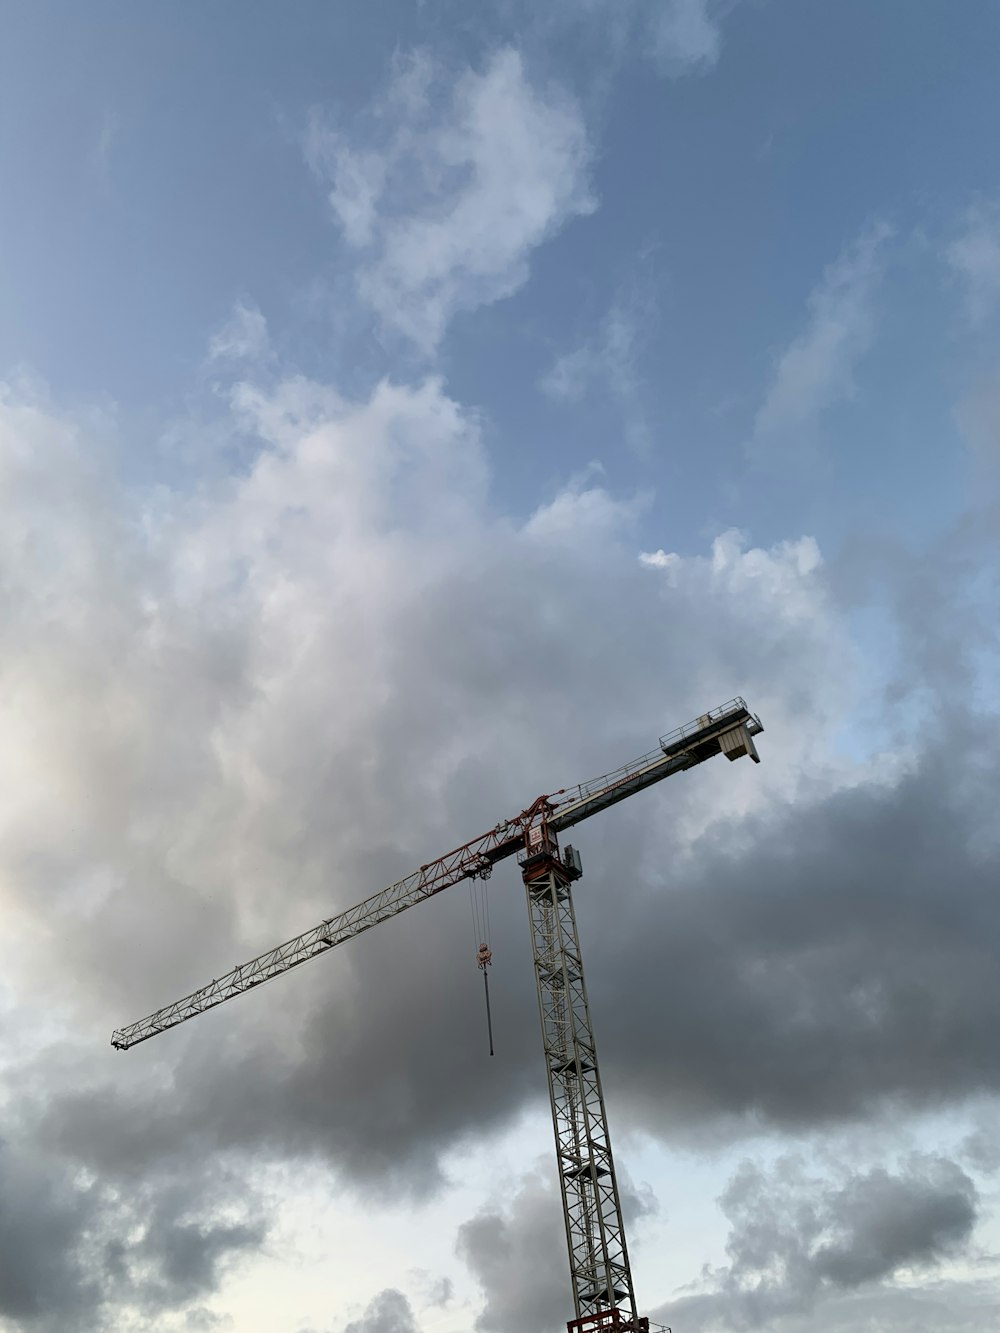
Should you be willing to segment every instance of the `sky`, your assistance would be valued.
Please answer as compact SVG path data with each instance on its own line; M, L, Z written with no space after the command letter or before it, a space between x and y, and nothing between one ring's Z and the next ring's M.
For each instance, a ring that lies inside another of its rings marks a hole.
M521 884L511 865L488 883L495 1058L489 1058L470 891L461 884L315 963L123 1054L110 1034L515 814L538 796L616 768L677 726L739 694L762 719L761 766L711 761L575 829L585 871L574 891L640 1309L677 1333L960 1333L1000 1322L1000 872L997 596L1000 591L1000 7L991 0L550 0L309 0L192 6L5 0L0 12L0 1322L2 1333L544 1333L573 1317Z

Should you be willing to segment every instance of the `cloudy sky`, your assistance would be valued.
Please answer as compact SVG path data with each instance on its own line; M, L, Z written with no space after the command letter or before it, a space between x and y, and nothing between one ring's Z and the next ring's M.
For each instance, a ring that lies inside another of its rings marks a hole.
M582 825L578 911L641 1308L679 1333L958 1333L1000 1323L1000 732L996 603L1000 587L1000 5L949 0L366 0L150 5L7 0L0 10L0 1321L3 1333L551 1333L572 1316L521 884L512 866L489 882L496 1058L489 1059L469 891L462 885L292 975L123 1055L110 1033L518 811L538 795L618 766L672 727L740 693L763 718L762 765L709 763Z

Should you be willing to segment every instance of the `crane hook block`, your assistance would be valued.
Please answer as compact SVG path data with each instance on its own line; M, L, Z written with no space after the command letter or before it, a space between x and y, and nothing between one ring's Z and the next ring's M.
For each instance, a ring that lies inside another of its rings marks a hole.
M492 963L492 953L489 947L486 943L482 943L479 948L476 958L478 967L483 970Z

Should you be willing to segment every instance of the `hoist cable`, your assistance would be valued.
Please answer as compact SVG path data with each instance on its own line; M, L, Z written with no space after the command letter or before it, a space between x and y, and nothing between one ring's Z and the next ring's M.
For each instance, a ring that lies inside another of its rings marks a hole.
M494 1050L492 1028L490 1002L487 971L484 967L483 972L488 1032L490 1051L490 1056L494 1057Z

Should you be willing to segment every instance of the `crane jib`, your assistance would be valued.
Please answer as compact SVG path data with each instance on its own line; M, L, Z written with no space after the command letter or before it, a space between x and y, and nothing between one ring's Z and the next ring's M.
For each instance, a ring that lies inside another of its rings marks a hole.
M569 845L560 851L557 833L641 790L720 753L733 760L745 755L759 763L753 739L763 728L739 698L660 738L658 748L613 772L570 789L540 797L518 814L339 914L233 970L191 994L112 1034L112 1045L127 1049L327 952L340 943L467 878L487 878L497 862L517 853L527 900L532 951L575 1313L567 1333L649 1333L649 1320L638 1315L604 1097L583 972L583 962L571 888L583 871L578 851ZM486 966L491 953L485 943L478 954L484 977L491 1056L493 1051Z
M659 748L602 777L536 800L517 816L448 853L334 917L327 918L312 929L243 964L179 1000L113 1033L111 1043L117 1049L128 1049L318 956L348 939L465 879L487 876L496 863L525 849L528 832L544 824L556 833L675 773L722 752L731 760L745 754L758 761L752 738L764 728L739 697L660 738Z

